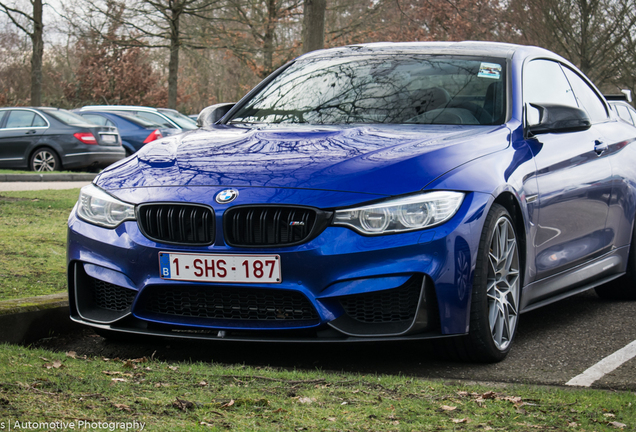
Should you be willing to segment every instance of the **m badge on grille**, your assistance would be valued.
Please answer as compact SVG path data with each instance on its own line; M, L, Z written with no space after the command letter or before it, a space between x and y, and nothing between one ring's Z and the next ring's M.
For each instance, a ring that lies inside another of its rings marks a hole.
M217 203L221 204L225 204L231 202L237 198L239 194L237 190L233 189L227 189L218 193L215 199Z

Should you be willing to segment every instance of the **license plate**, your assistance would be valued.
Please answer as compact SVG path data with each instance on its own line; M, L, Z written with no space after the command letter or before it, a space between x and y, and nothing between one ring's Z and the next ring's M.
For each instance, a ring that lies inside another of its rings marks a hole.
M236 255L175 253L159 252L160 270L161 279L208 282L253 283L281 283L281 272L280 255Z
M117 142L117 138L116 135L109 135L103 134L102 136L101 134L102 141L105 143L115 143Z

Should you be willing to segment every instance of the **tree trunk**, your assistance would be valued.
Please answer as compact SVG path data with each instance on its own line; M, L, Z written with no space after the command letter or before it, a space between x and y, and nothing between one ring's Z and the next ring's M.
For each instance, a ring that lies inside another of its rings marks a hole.
M180 9L173 9L170 24L170 54L168 80L168 108L177 109L178 80L179 58L180 41L179 26L180 17L182 10Z
M274 33L276 25L278 10L277 12L276 0L268 0L267 5L268 12L267 17L264 39L263 40L263 51L264 59L263 64L262 79L273 72L273 55L275 47L274 46Z
M302 49L304 53L324 48L324 36L325 20L326 0L305 0L303 14L303 31L302 38L303 44Z
M43 31L42 8L42 0L33 0L33 32L29 35L31 39L32 43L31 76L31 106L42 106L42 80L43 46Z
M588 56L588 51L590 43L589 35L591 14L590 6L586 0L579 0L579 8L581 19L580 32L579 67L583 73L589 76L591 71L590 68L590 60Z

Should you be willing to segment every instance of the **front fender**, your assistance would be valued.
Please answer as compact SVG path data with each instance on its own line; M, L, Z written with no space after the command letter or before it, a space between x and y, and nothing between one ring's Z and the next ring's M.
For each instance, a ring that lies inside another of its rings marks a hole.
M473 191L493 195L493 203L504 196L512 196L516 202L522 220L521 222L525 232L521 233L525 239L524 257L533 257L535 253L533 239L535 235L536 225L539 215L539 208L535 200L538 195L538 185L536 179L536 167L531 149L524 140L515 141L505 150L484 156L456 168L427 185L426 189ZM533 259L528 259L526 263L526 271L524 275L524 285L533 281L535 276ZM513 209L509 208L511 214Z

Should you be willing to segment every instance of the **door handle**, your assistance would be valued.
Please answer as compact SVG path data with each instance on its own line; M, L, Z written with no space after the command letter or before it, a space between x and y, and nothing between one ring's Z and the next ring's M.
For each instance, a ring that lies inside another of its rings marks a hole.
M595 140L594 146L594 150L596 153L596 154L600 156L601 154L607 150L608 150L608 145L605 143L599 140Z
M31 131L28 131L24 134L28 135L30 134L34 134L37 132L34 130L29 130Z

